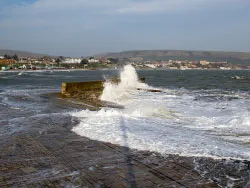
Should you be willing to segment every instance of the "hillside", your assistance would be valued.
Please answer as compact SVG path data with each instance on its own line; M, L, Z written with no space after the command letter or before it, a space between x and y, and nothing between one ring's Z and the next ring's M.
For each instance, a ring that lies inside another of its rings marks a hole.
M4 56L6 54L12 56L16 54L18 55L16 56L23 57L29 57L38 58L46 56L50 56L49 55L36 53L29 52L25 51L11 50L4 49L0 49L0 56Z
M144 61L158 61L171 60L169 59L176 60L196 60L219 61L228 61L233 64L241 64L250 65L250 52L232 52L200 51L196 51L174 50L135 50L133 51L126 51L114 53L108 53L99 55L95 55L94 57L113 58L119 58L120 60L127 61L133 61L137 62ZM0 56L2 56L6 54L12 56L16 54L20 57L29 57L38 58L46 56L50 56L49 55L23 51L14 50L0 49Z
M250 64L250 53L248 52L227 52L205 51L194 51L172 50L143 50L141 51L127 51L116 53L109 53L102 55L102 57L107 58L109 57L123 59L128 59L136 61L136 60L140 61L157 60L167 60L171 59L175 60L197 60L218 61L229 61L230 63L237 64Z

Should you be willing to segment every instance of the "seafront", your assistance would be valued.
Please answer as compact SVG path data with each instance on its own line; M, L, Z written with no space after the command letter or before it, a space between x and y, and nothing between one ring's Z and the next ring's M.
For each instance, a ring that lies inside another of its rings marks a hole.
M88 82L94 80L101 80L104 75L115 76L118 71L54 72L29 72L21 74L7 72L1 75L0 90L0 186L5 187L168 187L225 187L229 185L233 187L243 187L249 184L249 174L250 164L248 158L249 144L244 142L249 136L247 102L250 96L244 89L249 88L249 81L232 79L233 71L225 71L223 75L217 71L211 72L187 71L180 75L175 71L144 71L138 74L146 78L146 82L156 88L160 85L164 92L149 92L150 90L135 90L130 97L124 99L135 100L134 106L111 106L102 108L91 108L85 104L85 99L81 101L69 98L63 98L58 95L63 82L71 83L81 81ZM197 116L197 108L201 112L205 105L208 112L202 112L203 117L214 111L222 113L215 121L208 124ZM120 79L125 83L138 84L135 75L121 72ZM111 87L102 94L110 96L108 91L119 94L129 94L124 87ZM231 120L231 111L235 116L229 127L219 127L218 122ZM202 86L213 83L210 87L221 88L216 90L208 88L204 91ZM237 141L230 141L220 133L234 132L227 136ZM238 75L245 78L250 73L239 70ZM171 84L180 88L171 89ZM182 85L176 84L185 84L186 89L181 89ZM233 88L238 90L227 91L228 88ZM190 114L186 114L185 109L189 109ZM238 144L240 138L244 144ZM183 120L183 124L179 123L178 119ZM135 113L138 108L141 114ZM234 109L239 106L236 113ZM243 125L240 129L239 122ZM125 78L131 79L132 83ZM134 97L133 93L139 94ZM217 84L216 80L221 80ZM191 119L196 121L186 121ZM237 129L234 129L236 123ZM215 129L214 125L218 125Z
M78 58L68 57L59 56L59 57L48 56L38 57L21 56L17 56L17 54L11 55L6 54L2 56L0 55L0 69L5 71L14 70L66 70L64 69L71 70L78 69L91 70L112 69L116 69L122 65L131 64L137 69L158 69L181 70L243 70L250 69L250 66L244 61L240 57L239 59L235 59L234 55L230 53L225 53L229 56L223 57L211 58L212 54L203 52L200 52L200 56L194 57L191 52L182 52L174 51L177 56L175 57L169 56L168 52L165 52L165 56L158 56L156 52L154 52L156 56L152 59L147 56L147 51L143 52L139 51L136 53L143 53L142 57L138 57L134 54L129 56L125 58L118 53L113 55L115 56L113 57L109 55L101 57L97 55L96 57L91 56ZM239 53L238 56L244 55L244 53ZM186 55L191 55L192 57L191 59ZM185 58L181 56L183 54Z

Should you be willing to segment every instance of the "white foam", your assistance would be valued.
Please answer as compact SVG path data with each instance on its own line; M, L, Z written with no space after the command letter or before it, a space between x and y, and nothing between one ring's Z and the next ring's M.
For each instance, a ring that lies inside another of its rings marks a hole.
M137 92L136 88L146 88L148 87L146 84L139 82L139 80L135 70L132 65L126 65L123 70L120 74L120 80L121 80L119 84L111 83L113 82L108 81L104 84L104 88L103 93L101 97L101 100L105 101L114 102L119 104L123 104L126 103L127 100L131 98L131 95L135 95Z
M124 109L120 109L104 108L98 111L93 111L85 110L71 114L80 119L79 125L73 128L73 131L82 136L88 137L92 139L121 145L140 150L147 150L161 153L162 154L177 154L187 156L201 156L221 158L250 159L250 133L248 97L230 101L228 100L209 102L205 100L195 100L197 95L202 96L202 92L194 92L183 89L178 89L174 90L166 89L161 93L153 93L135 90L138 87L150 87L139 82L135 71L132 66L124 68L121 74L121 83L117 85L106 83L102 99L118 103L124 105Z
M147 111L137 109L137 110L132 111L120 109L106 109L106 108L97 112L85 110L80 112L75 113L72 115L81 119L81 123L77 126L73 128L73 131L80 135L96 140L108 142L136 149L153 151L163 153L174 154L178 154L188 156L200 156L230 158L228 157L237 158L246 158L250 157L250 153L244 145L241 145L231 142L222 141L220 137L208 134L205 132L198 131L181 127L178 117L171 115L162 116L158 114L157 118L157 112L149 114Z

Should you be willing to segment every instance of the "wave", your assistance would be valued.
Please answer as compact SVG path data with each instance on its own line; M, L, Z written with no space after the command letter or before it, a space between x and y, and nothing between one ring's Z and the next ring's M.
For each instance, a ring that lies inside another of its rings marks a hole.
M78 134L92 139L120 145L140 150L147 150L161 153L162 154L176 154L184 156L194 156L220 158L250 159L250 127L248 105L248 98L240 97L236 100L216 100L212 103L205 100L195 100L198 95L203 95L201 90L199 94L198 91L189 91L185 89L166 89L159 93L154 93L141 90L137 90L138 87L149 88L147 84L140 83L133 67L129 65L125 67L121 73L121 84L115 84L107 82L101 99L120 104L125 107L121 109L104 108L98 111L84 110L71 114L80 120L80 124L71 130Z

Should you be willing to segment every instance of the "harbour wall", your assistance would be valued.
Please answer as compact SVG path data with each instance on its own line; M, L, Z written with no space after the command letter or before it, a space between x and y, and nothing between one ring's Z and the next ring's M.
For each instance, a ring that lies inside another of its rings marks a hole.
M87 82L62 82L61 95L63 97L77 98L84 99L98 99L101 95L104 88L104 85L105 81L91 81ZM119 83L120 81L120 79L114 78L110 80L114 83ZM141 82L145 82L145 78L140 78L140 80Z

